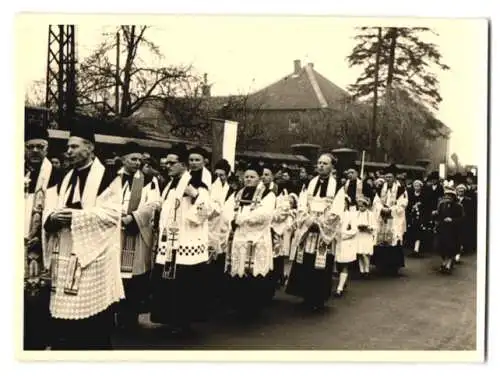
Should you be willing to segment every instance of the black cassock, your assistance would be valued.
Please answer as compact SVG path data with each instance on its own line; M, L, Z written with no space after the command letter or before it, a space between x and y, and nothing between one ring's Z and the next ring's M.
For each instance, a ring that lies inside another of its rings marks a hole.
M171 279L164 279L162 275L164 266L155 263L151 272L151 287L150 320L155 323L177 326L184 326L196 322L201 322L206 320L208 314L207 309L209 302L209 283L209 270L210 266L207 262L203 262L193 265L188 265L176 264L175 278ZM192 177L189 184L196 188L209 189L201 180L201 172L191 173ZM181 177L172 178L172 182L169 188L169 192L177 187Z
M229 273L225 273L225 299L228 304L237 310L240 314L249 315L255 314L271 301L274 296L275 289L274 288L275 274L271 270L267 275L261 276L246 275L242 277L236 276L231 276ZM245 206L250 205L249 201L255 200L255 196L256 187L244 187L241 199L247 202L240 202L240 206ZM262 198L264 198L273 191L267 189L262 193ZM233 231L237 228L233 220L231 224Z

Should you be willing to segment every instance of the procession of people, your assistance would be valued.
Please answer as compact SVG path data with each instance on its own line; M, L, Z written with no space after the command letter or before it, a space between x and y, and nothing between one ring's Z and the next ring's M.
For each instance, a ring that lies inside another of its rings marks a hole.
M182 143L165 152L159 164L136 143L125 144L120 158L102 162L95 152L95 136L87 127L74 127L70 132L66 155L70 167L62 173L59 164L56 169L47 157L49 138L46 130L32 126L25 130L25 231L24 350L110 350L113 330L139 330L141 313L150 313L150 321L159 324L171 335L193 331L193 323L208 320L212 311L222 307L232 310L243 319L255 319L275 297L278 290L301 299L305 308L312 312L323 310L330 298L343 298L354 275L368 280L373 272L395 276L405 265L405 257L437 252L441 258L440 272L449 275L464 253L476 251L477 189L474 174L456 174L443 180L436 171L423 180L410 180L393 164L377 174L364 176L355 165L338 172L336 157L329 153L320 154L313 172L301 167L296 179L289 168L251 162L233 169L227 160L216 161L214 171L208 170L208 154L202 147L186 148Z

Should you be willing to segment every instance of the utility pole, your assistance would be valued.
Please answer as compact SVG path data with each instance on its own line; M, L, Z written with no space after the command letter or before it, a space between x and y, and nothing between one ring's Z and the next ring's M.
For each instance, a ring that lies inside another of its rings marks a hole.
M120 108L120 34L118 31L116 34L116 64L115 85L115 112L116 116L119 116Z
M75 114L76 102L76 60L75 25L49 25L48 36L48 46L46 80L46 108L55 115L53 123L53 127L61 129L68 129Z
M371 135L370 140L371 147L372 153L372 159L376 162L377 154L377 136L376 132L377 128L377 113L378 97L379 75L379 69L381 49L382 39L382 28L378 26L378 35L376 56L375 65L374 93L373 102Z

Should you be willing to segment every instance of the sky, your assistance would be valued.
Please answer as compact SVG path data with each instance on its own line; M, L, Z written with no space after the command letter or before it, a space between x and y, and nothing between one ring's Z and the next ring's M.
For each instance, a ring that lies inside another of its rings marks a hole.
M448 71L436 71L440 84L440 90L443 101L435 115L453 130L450 142L450 154L456 152L463 164L474 164L479 160L477 152L482 152L477 127L487 127L484 112L486 107L487 53L487 31L485 22L472 20L406 19L376 19L339 17L217 16L155 16L146 20L136 19L133 24L146 24L153 25L147 34L149 39L157 44L164 56L163 61L152 64L192 64L198 73L207 73L209 81L212 85L212 95L241 94L260 89L293 72L293 60L300 59L303 63L312 62L317 71L342 88L354 83L360 71L348 66L346 59L355 43L352 37L356 34L355 26L421 26L430 27L439 34L428 39L437 44L442 55L442 61L452 68ZM22 72L24 86L27 91L34 80L44 79L46 72L48 23L41 20L37 22L24 22L20 30L29 46L22 46L24 62ZM77 58L83 60L103 38L101 33L113 30L116 19L83 18L76 26ZM140 55L146 62L150 62L149 55Z

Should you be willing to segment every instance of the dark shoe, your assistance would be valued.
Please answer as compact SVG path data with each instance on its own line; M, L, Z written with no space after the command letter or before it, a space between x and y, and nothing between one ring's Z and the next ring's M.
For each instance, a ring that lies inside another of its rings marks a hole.
M344 293L344 291L340 291L338 290L334 293L334 297L336 298L340 298L343 297Z

